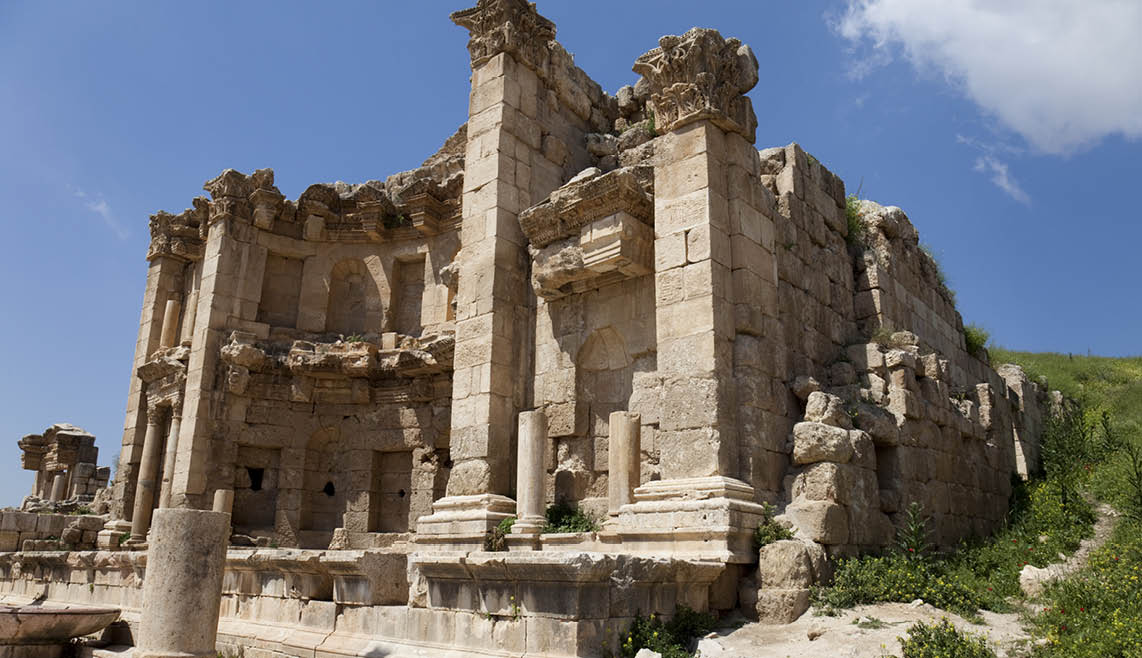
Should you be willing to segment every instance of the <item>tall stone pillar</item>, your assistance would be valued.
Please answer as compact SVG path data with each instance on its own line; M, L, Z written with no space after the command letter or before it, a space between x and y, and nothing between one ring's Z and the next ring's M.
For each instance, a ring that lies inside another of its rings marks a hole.
M735 310L732 272L739 245L731 240L736 217L730 198L728 171L736 161L759 157L752 148L756 122L749 99L743 95L758 82L758 66L752 51L735 39L726 40L715 30L695 28L681 36L662 36L659 47L639 57L633 67L650 89L649 106L663 135L655 152L655 248L657 365L663 380L663 402L657 441L663 478L635 489L635 503L621 509L617 531L633 549L747 562L755 555L749 538L761 517L752 486L740 480L734 373Z
M198 289L196 288L190 291L187 297L186 307L180 339L180 344L185 345L191 345L193 341L194 326L199 298Z
M119 460L119 467L115 482L115 508L111 512L116 517L129 519L132 514L139 467L144 440L146 407L143 395L143 382L137 375L138 370L160 346L163 320L167 300L177 296L183 285L183 272L187 261L168 252L169 243L153 240L148 257L150 261L128 395L123 437ZM156 225L155 215L152 219L153 232Z
M539 534L545 524L545 476L544 459L547 440L547 419L544 411L526 411L519 414L517 477L517 519L512 528L512 532L518 534Z
M159 463L161 458L160 411L156 406L148 408L147 427L134 502L134 512L132 517L131 540L138 542L144 541L151 524L156 485L155 479L158 473Z
M633 493L640 481L641 419L640 414L621 411L611 412L609 419L608 460L608 512L610 516L617 516L621 507L634 501Z
M178 439L181 428L182 408L181 399L172 404L170 425L165 443L163 459L162 477L159 500L159 508L165 508L170 507L171 491L175 461L177 453Z
M531 344L527 328L535 297L526 278L527 242L518 222L518 214L562 183L558 172L550 181L535 164L531 155L539 150L543 132L536 117L540 83L537 72L544 69L556 28L524 0L481 0L475 8L452 14L453 21L469 30L472 76L466 153L458 287L456 301L456 336L451 423L451 469L445 497L434 504L434 513L417 521L418 541L461 549L479 549L488 530L515 511L515 503L505 496L512 488L516 412L525 407Z
M147 558L143 597L143 611L134 655L139 658L213 658L217 654L215 646L220 609L222 584L230 522L230 514L188 509L161 509L155 512Z

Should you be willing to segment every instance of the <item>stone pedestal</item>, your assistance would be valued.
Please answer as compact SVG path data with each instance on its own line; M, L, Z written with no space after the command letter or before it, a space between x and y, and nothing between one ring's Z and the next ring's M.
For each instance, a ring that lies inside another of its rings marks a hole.
M144 587L142 620L134 654L135 658L213 658L216 654L215 644L218 624L227 541L230 529L229 514L185 509L160 509L154 515Z
M515 500L492 493L467 496L449 496L433 503L433 513L418 520L416 542L419 548L428 552L447 551L482 551L485 539L489 531L506 518L513 516L516 510Z
M544 467L544 456L547 439L547 421L545 413L541 411L526 411L519 414L518 421L519 429L517 471L517 519L512 528L512 534L539 534L545 524Z
M754 501L754 488L743 482L722 476L713 476L648 482L634 490L635 503L621 507L615 529L621 538L624 552L733 563L750 563L756 559L752 536L763 517L763 507Z

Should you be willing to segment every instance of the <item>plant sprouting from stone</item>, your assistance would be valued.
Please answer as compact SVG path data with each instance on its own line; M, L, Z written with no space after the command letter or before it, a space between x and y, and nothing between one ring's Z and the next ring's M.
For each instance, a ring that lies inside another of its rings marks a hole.
M762 502L763 516L762 520L754 534L754 539L755 547L759 549L775 541L790 539L794 536L791 530L786 526L775 520L776 510L773 505L767 502Z
M508 517L500 521L498 525L491 529L485 538L485 544L484 549L487 551L507 551L506 536L510 533L517 517Z
M547 508L546 513L546 520L542 533L569 533L594 532L599 529L597 521L587 513L566 503L558 503Z
M974 324L964 325L965 349L974 356L981 356L990 338L989 332L984 328Z

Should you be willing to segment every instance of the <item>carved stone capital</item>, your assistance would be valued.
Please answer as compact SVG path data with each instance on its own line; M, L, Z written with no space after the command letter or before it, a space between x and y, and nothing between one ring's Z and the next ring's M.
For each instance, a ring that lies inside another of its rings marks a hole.
M551 55L547 45L555 38L555 24L538 14L534 4L521 0L479 0L476 7L452 13L450 17L454 23L469 30L470 36L468 47L471 58L471 67L475 69L499 53L507 52L513 55L517 61L534 70L544 70Z
M743 95L758 83L758 63L751 49L736 39L725 39L715 30L695 27L682 36L669 35L661 37L658 47L639 57L632 68L649 83L651 94L648 104L654 113L658 131L672 131L698 120L707 119L726 131L739 133L753 143L757 122L750 99Z
M189 261L197 261L202 259L204 231L208 214L208 203L204 197L195 198L192 207L175 216L162 210L150 216L149 227L151 239L148 249L147 261L160 256L170 256Z

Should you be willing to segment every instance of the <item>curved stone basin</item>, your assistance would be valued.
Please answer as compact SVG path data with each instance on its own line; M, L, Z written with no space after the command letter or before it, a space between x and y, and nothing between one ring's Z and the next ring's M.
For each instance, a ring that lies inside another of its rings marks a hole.
M119 618L120 610L116 608L25 606L16 607L0 604L0 645L52 644L65 642L72 638L94 633L101 630Z

